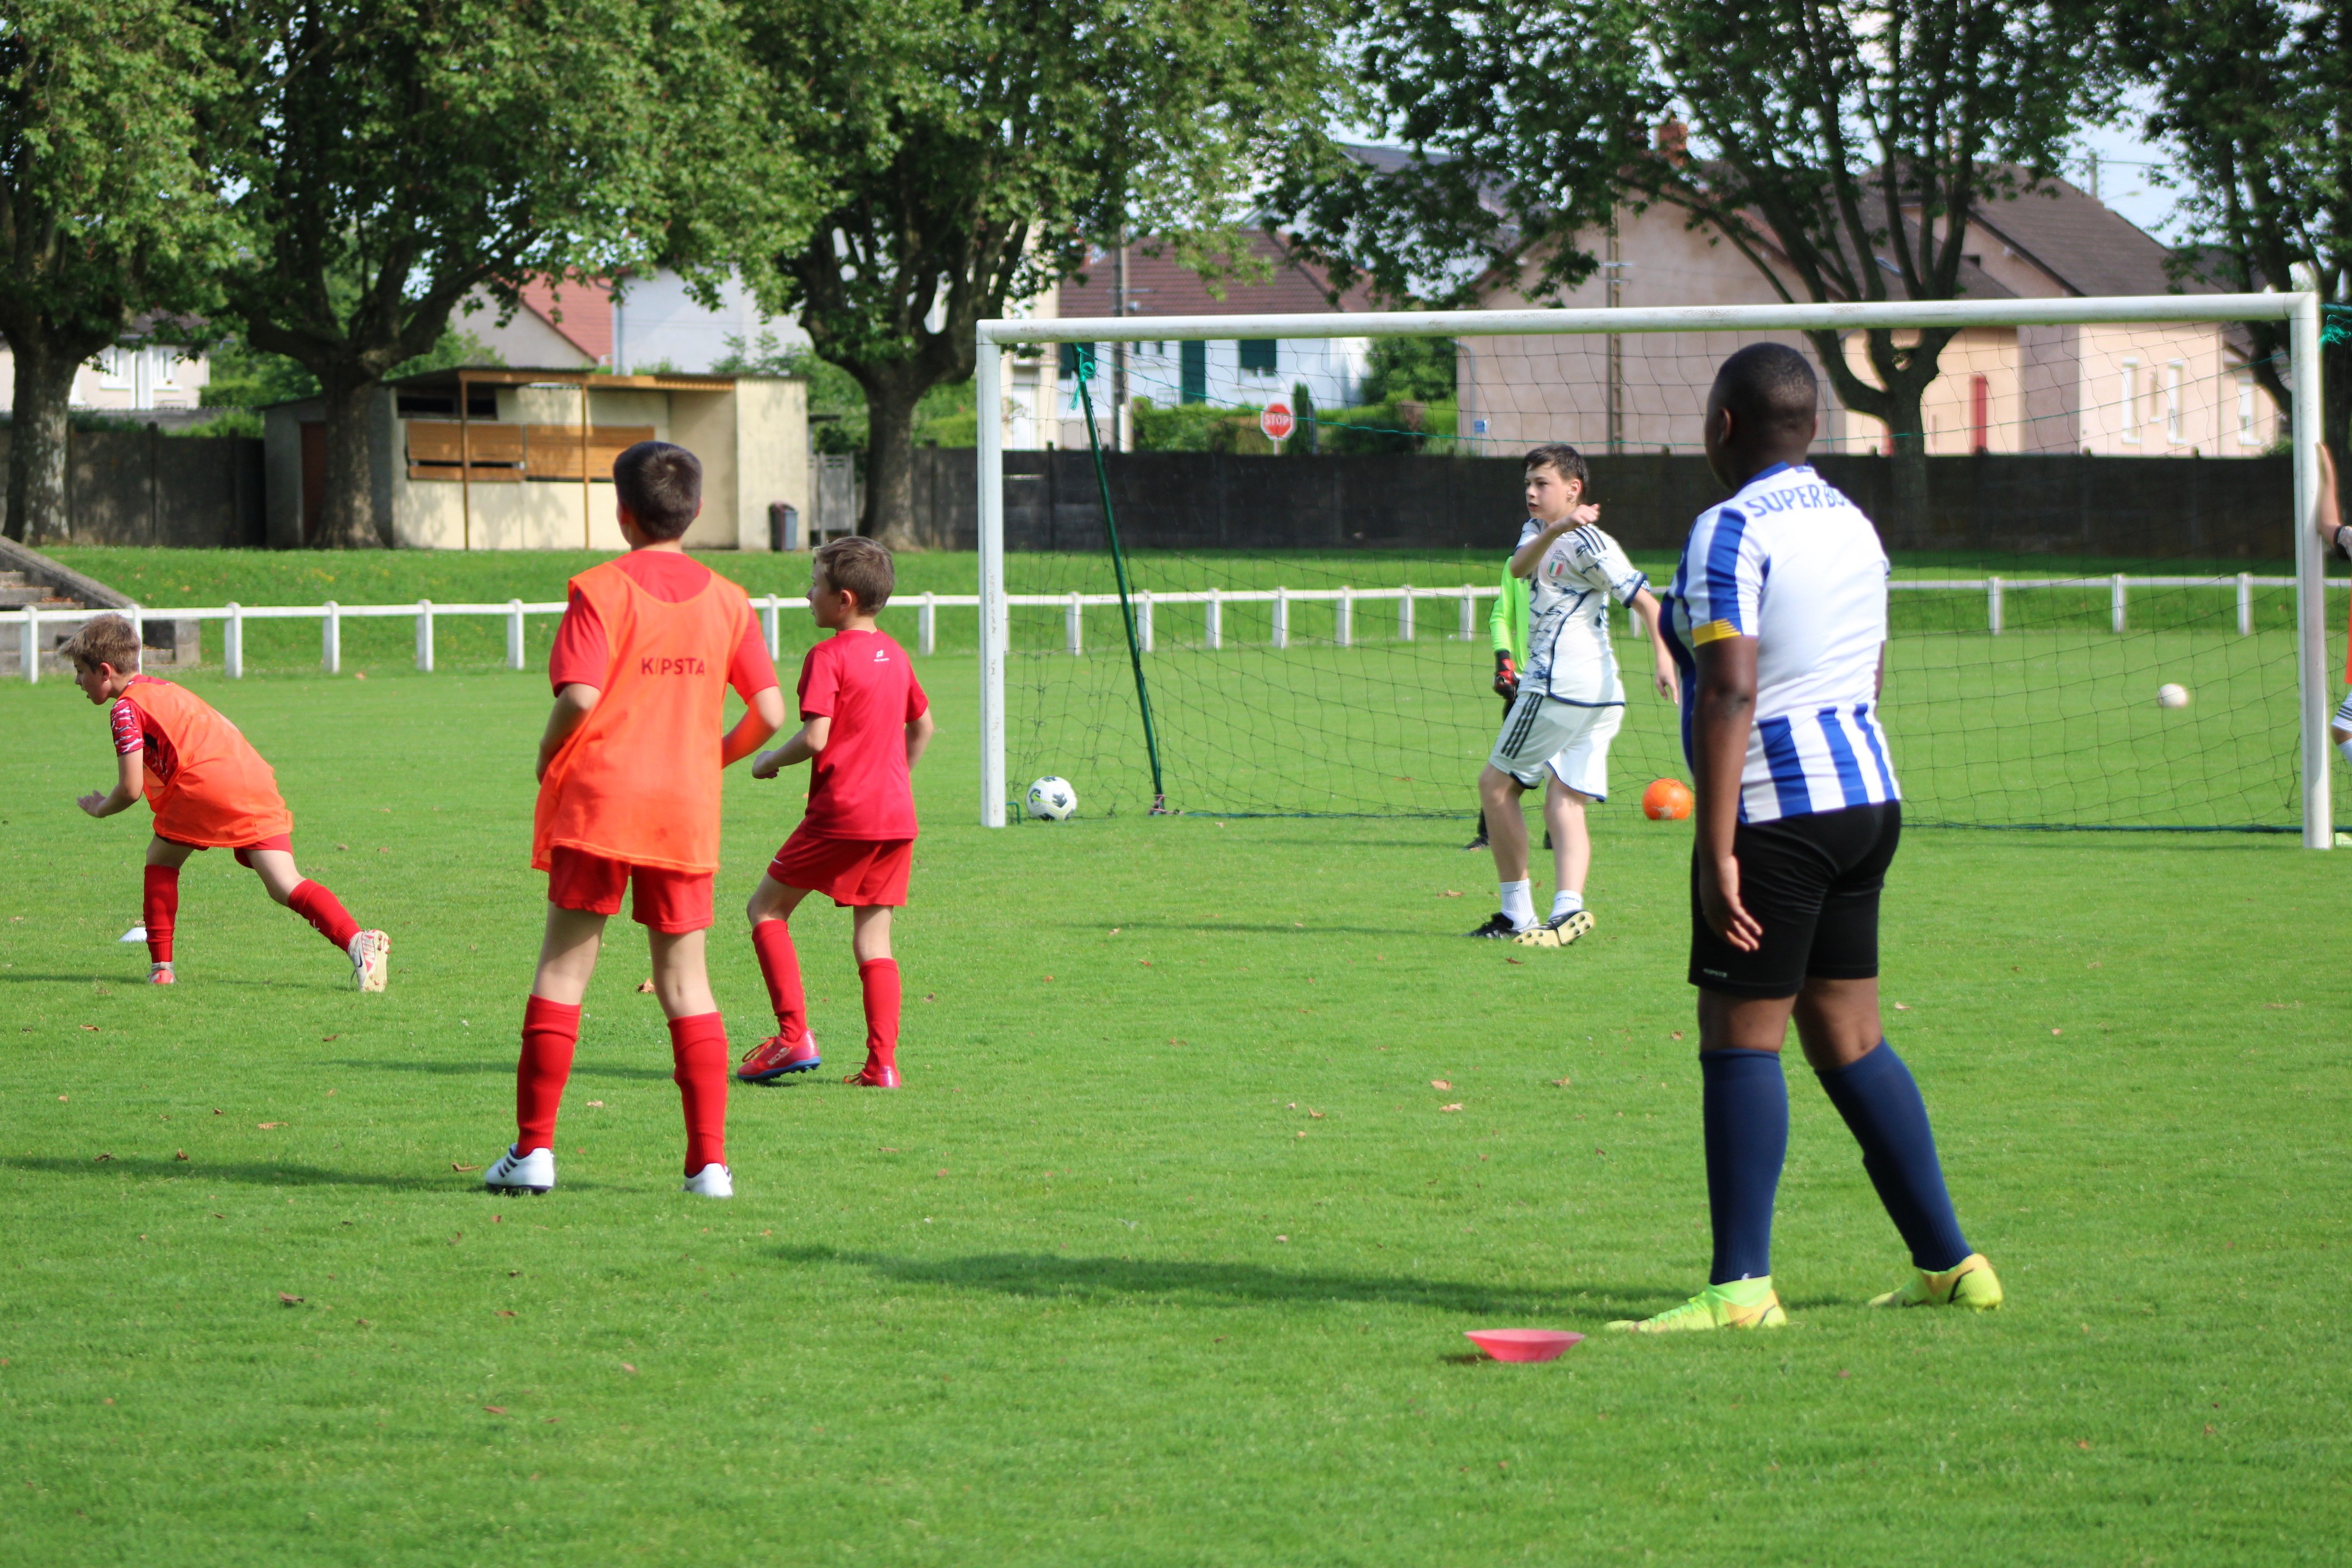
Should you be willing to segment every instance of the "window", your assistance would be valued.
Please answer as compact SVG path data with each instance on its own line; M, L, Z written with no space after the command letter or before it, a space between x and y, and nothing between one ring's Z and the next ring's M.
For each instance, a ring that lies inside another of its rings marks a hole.
M2167 438L2172 445L2184 442L2183 385L2185 375L2185 362L2176 360L2168 363L2165 369L2164 390L2164 411Z
M2122 429L2120 437L2123 442L2135 445L2140 443L2141 405L2140 384L2140 362L2136 358L2127 358L2122 362L2120 410Z
M2252 375L2241 374L2236 378L2237 393L2237 439L2242 446L2258 445L2255 395L2257 390Z
M1207 402L1206 342L1200 340L1187 340L1180 343L1180 370L1181 401L1187 405Z
M1276 374L1277 340L1238 340L1240 368L1244 374L1271 376Z
M155 364L152 385L159 391L180 391L180 384L176 378L176 371L181 362L180 358L171 348L159 348L153 351Z
M97 361L100 373L100 385L109 390L123 390L131 387L132 375L132 351L114 347L101 353Z

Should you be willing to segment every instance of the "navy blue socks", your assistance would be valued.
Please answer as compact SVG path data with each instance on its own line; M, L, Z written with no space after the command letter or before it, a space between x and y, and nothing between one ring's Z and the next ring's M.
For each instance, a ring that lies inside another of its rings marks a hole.
M1843 1068L1817 1073L1822 1087L1863 1149L1864 1168L1917 1266L1933 1273L1951 1268L1969 1255L1945 1185L1926 1109L1910 1072L1892 1048L1883 1041L1868 1054ZM1709 1079L1709 1176L1714 1169L1713 1086Z
M1785 1078L1778 1053L1723 1048L1702 1053L1704 1133L1714 1250L1709 1284L1768 1277L1770 1272L1770 1237L1775 1198L1788 1145L1789 1112Z

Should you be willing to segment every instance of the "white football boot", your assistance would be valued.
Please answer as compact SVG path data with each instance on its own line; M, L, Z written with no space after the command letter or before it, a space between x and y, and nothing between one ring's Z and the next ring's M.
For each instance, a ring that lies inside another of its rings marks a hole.
M380 930L362 930L354 935L346 950L353 967L355 988L362 993L380 993L385 991L389 970L390 938L387 933Z
M687 1178L680 1189L685 1192L712 1198L732 1198L734 1192L730 1169L726 1165L715 1163L707 1165L698 1172Z
M551 1149L537 1149L526 1154L518 1154L510 1145L487 1170L483 1179L485 1187L494 1192L524 1191L543 1195L556 1184L555 1161Z

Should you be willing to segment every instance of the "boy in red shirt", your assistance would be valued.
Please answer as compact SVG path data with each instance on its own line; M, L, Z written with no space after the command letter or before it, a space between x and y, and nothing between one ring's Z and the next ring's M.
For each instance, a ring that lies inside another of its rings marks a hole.
M901 1008L900 977L888 941L893 908L905 903L913 842L918 832L909 776L935 727L906 649L876 627L875 618L894 588L891 552L869 539L853 537L828 542L814 552L808 599L815 623L835 634L810 649L799 681L800 732L754 761L753 776L764 779L803 761L813 764L806 815L775 858L746 908L780 1031L746 1056L736 1074L749 1083L819 1068L819 1048L809 1031L798 963L787 921L805 897L817 891L853 910L853 951L858 963L867 1028L866 1064L845 1083L895 1089L900 1082L895 1059Z
M484 1174L489 1189L544 1193L555 1184L552 1131L575 1049L583 999L595 966L604 925L632 883L632 918L648 929L656 992L667 1019L687 1131L684 1190L714 1198L734 1194L724 1150L728 1041L706 974L705 949L719 854L721 771L771 736L785 716L772 666L744 590L687 556L679 541L700 510L701 465L685 447L651 440L627 447L613 465L619 524L631 552L574 577L549 667L556 701L540 747L532 866L550 874L543 948L525 1014L517 1083L517 1139ZM732 684L750 710L722 738L724 691Z
M291 815L277 790L273 772L232 722L184 688L138 672L140 637L125 617L110 615L91 618L59 651L75 665L77 683L94 705L109 705L120 774L111 792L89 792L76 803L97 819L119 814L144 795L154 815L154 834L146 854L142 918L151 957L150 984L173 985L179 870L192 855L211 847L231 847L238 863L255 871L272 900L301 915L351 960L357 990L381 993L388 976L389 937L380 930L362 930L330 889L300 876L290 850Z

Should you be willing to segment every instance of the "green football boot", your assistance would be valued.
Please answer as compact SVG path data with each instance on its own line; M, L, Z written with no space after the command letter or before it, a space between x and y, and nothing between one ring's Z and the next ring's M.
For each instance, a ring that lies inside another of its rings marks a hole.
M1612 1321L1607 1326L1610 1330L1643 1333L1731 1329L1775 1329L1787 1326L1789 1321L1768 1278L1713 1284L1684 1304L1644 1320Z
M1950 1306L1977 1310L1998 1310L2004 1302L2004 1291L1990 1262L1979 1254L1971 1254L1952 1268L1936 1273L1916 1268L1914 1279L1897 1289L1873 1298L1868 1305L1874 1308Z

